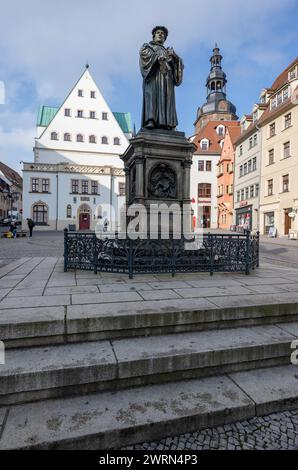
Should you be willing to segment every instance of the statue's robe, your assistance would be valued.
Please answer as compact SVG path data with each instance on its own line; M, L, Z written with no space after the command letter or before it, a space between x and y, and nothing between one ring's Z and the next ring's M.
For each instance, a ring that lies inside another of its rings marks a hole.
M146 127L148 121L153 121L155 128L174 129L178 123L176 111L174 86L178 86L181 84L183 75L183 64L181 59L177 56L170 59L168 56L167 49L163 46L153 41L149 43L145 43L140 50L140 67L143 78L143 100L142 123L142 127ZM159 61L159 57L165 57L166 61L161 65Z

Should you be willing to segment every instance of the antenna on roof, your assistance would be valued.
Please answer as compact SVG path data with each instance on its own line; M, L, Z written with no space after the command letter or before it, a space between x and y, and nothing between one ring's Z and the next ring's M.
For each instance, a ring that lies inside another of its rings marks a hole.
M86 64L85 66L87 70L89 68L89 64L87 59Z

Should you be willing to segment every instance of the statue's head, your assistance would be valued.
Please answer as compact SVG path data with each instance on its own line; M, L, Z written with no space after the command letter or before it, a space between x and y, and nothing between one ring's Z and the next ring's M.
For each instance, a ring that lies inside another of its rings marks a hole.
M152 36L154 41L159 43L163 44L167 38L168 34L168 29L164 26L155 26L152 31Z

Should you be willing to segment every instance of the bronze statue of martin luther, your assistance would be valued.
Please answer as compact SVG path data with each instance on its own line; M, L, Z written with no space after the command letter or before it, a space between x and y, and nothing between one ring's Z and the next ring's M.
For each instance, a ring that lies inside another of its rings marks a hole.
M172 47L165 48L164 43L168 35L168 31L166 27L162 26L156 26L152 31L153 40L143 45L140 51L140 67L143 78L143 98L142 127L150 129L158 128L159 129L174 130L178 123L175 102L175 94L174 87L178 86L182 83L183 71L183 62L174 51Z

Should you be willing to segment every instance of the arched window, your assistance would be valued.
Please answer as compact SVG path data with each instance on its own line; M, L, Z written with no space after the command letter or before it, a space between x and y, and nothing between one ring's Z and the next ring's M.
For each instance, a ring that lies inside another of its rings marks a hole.
M221 82L219 81L218 80L216 86L217 90L221 90Z
M44 204L40 203L33 205L33 221L37 224L41 225L42 224L47 224L48 220L48 207Z
M56 132L51 132L51 140L58 140L58 133Z
M120 145L120 141L119 137L115 137L114 140L114 145Z
M84 142L84 138L82 134L77 134L77 142Z
M66 213L67 218L71 218L72 216L72 209L70 204L68 204L67 207L67 215Z
M94 143L95 145L96 141L96 136L94 135L90 135L89 138L89 143Z
M103 136L101 140L102 144L108 144L108 138L105 136Z
M209 140L207 139L202 139L200 142L201 149L204 150L208 150L209 146Z
M211 85L211 91L215 91L215 82L212 82Z
M69 133L65 133L64 136L64 141L71 141L71 135Z

